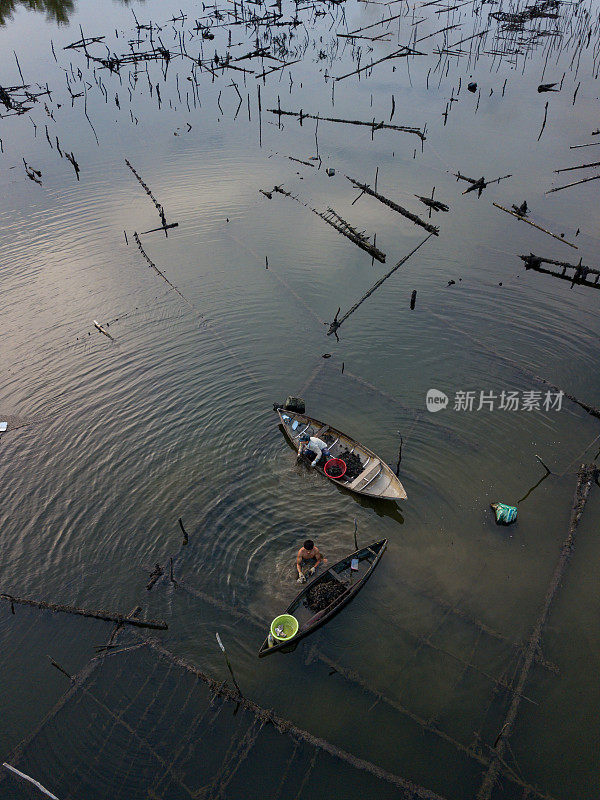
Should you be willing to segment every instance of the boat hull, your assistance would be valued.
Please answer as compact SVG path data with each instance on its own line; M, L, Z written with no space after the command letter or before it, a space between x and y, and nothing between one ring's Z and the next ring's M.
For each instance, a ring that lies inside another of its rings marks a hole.
M369 566L364 575L326 608L317 612L300 626L297 634L289 640L269 647L267 635L257 655L262 658L275 652L284 652L294 649L299 641L313 632L326 623L351 601L365 584L378 564L387 546L387 539L383 539L368 546L360 549L342 559L308 583L289 605L285 613L292 614L301 606L311 588L325 581L337 579L330 573L341 575L349 571L352 559L357 559L361 562L369 559Z
M326 478L341 487L356 494L373 499L396 501L406 499L407 495L402 483L389 466L372 451L342 432L320 421L306 415L279 408L277 410L282 430L287 441L297 450L299 443L299 438L303 433L320 438L327 437L332 439L333 443L329 448L333 457L337 457L346 449L359 455L364 465L364 469L361 475L353 479L344 476L340 479L332 478L324 472L323 467L318 465L314 468Z

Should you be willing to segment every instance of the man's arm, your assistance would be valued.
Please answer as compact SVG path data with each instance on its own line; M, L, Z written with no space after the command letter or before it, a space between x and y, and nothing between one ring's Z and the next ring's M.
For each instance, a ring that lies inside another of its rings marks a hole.
M316 562L314 566L310 569L309 574L313 575L320 564L326 565L327 559L323 555L316 547L315 549L317 550L315 558L316 558Z
M301 555L302 549L300 549L297 555L296 566L298 574L300 577L302 575L301 564L302 559Z

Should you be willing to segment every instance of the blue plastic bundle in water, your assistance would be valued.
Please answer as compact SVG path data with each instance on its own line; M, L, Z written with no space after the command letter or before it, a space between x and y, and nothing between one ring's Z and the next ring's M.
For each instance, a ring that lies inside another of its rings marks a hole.
M500 502L491 504L491 508L494 510L497 524L503 524L507 525L513 523L517 518L517 508Z

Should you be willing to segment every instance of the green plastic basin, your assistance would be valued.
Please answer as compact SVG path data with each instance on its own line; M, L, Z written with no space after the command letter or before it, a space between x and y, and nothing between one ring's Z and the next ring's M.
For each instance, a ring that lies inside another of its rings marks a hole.
M288 640L295 636L298 631L299 625L298 620L293 616L286 613L275 618L271 624L271 634L275 640L280 642ZM280 635L275 632L278 627L283 627L283 635Z

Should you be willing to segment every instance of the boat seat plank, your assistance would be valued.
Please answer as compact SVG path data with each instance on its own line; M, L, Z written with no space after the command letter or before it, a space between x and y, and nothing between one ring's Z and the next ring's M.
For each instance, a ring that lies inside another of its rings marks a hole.
M315 432L314 437L316 438L320 438L325 434L326 434L330 427L329 425L324 425L324 426Z
M336 580L341 583L345 583L341 577L332 569L328 569L328 574L330 575Z
M377 458L370 462L368 467L366 467L348 487L350 489L361 489L363 484L370 482L378 473L380 469L380 462Z
M363 492L372 482L378 478L381 473L383 469L383 465L381 464L380 463L379 468L375 474L365 483L360 487Z

